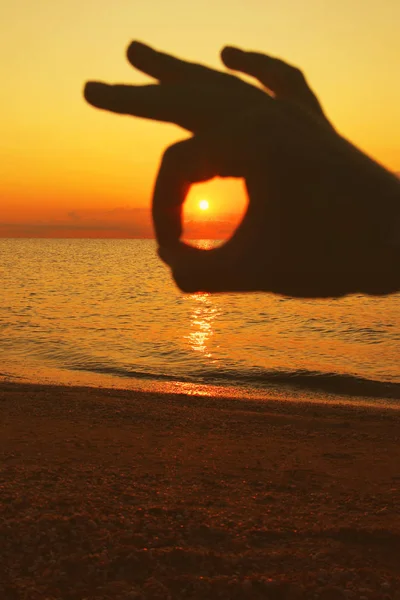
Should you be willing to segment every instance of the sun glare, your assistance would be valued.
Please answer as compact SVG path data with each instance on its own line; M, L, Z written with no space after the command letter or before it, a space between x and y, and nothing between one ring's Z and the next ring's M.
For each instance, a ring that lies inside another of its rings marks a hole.
M208 210L209 206L209 201L204 199L199 202L199 208L203 211L204 211Z

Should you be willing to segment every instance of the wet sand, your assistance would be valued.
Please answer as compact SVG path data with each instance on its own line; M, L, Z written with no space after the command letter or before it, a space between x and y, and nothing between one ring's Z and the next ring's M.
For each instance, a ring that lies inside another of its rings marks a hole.
M110 599L313 598L400 599L400 412L286 402L258 402L152 394L106 389L9 384L0 384L0 598L7 600Z

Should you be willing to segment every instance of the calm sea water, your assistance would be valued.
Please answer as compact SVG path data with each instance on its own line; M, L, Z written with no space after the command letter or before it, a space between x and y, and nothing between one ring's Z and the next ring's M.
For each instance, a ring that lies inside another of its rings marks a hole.
M355 296L337 300L293 300L265 294L235 295L182 294L175 287L166 268L156 256L155 243L150 240L36 240L0 239L0 378L6 380L82 384L181 392L192 394L217 394L257 397L290 397L299 395L356 402L400 404L400 294L384 298Z

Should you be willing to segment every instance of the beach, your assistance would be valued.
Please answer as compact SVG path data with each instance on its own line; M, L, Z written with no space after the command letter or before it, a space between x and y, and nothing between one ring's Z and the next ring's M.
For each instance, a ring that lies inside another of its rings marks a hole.
M213 599L220 598L325 598L400 599L400 429L400 413L396 410L272 401L259 402L179 395L166 395L110 389L1 383L0 390L0 597L6 600L163 598Z

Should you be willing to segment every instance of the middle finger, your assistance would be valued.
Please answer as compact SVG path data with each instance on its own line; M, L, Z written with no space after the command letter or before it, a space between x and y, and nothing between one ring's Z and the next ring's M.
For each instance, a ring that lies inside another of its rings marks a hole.
M174 83L180 81L194 80L203 83L225 85L240 87L244 86L251 87L239 78L225 72L215 70L197 63L193 63L179 59L169 54L158 51L141 42L133 41L129 46L127 50L127 57L132 66L158 80L163 83Z

